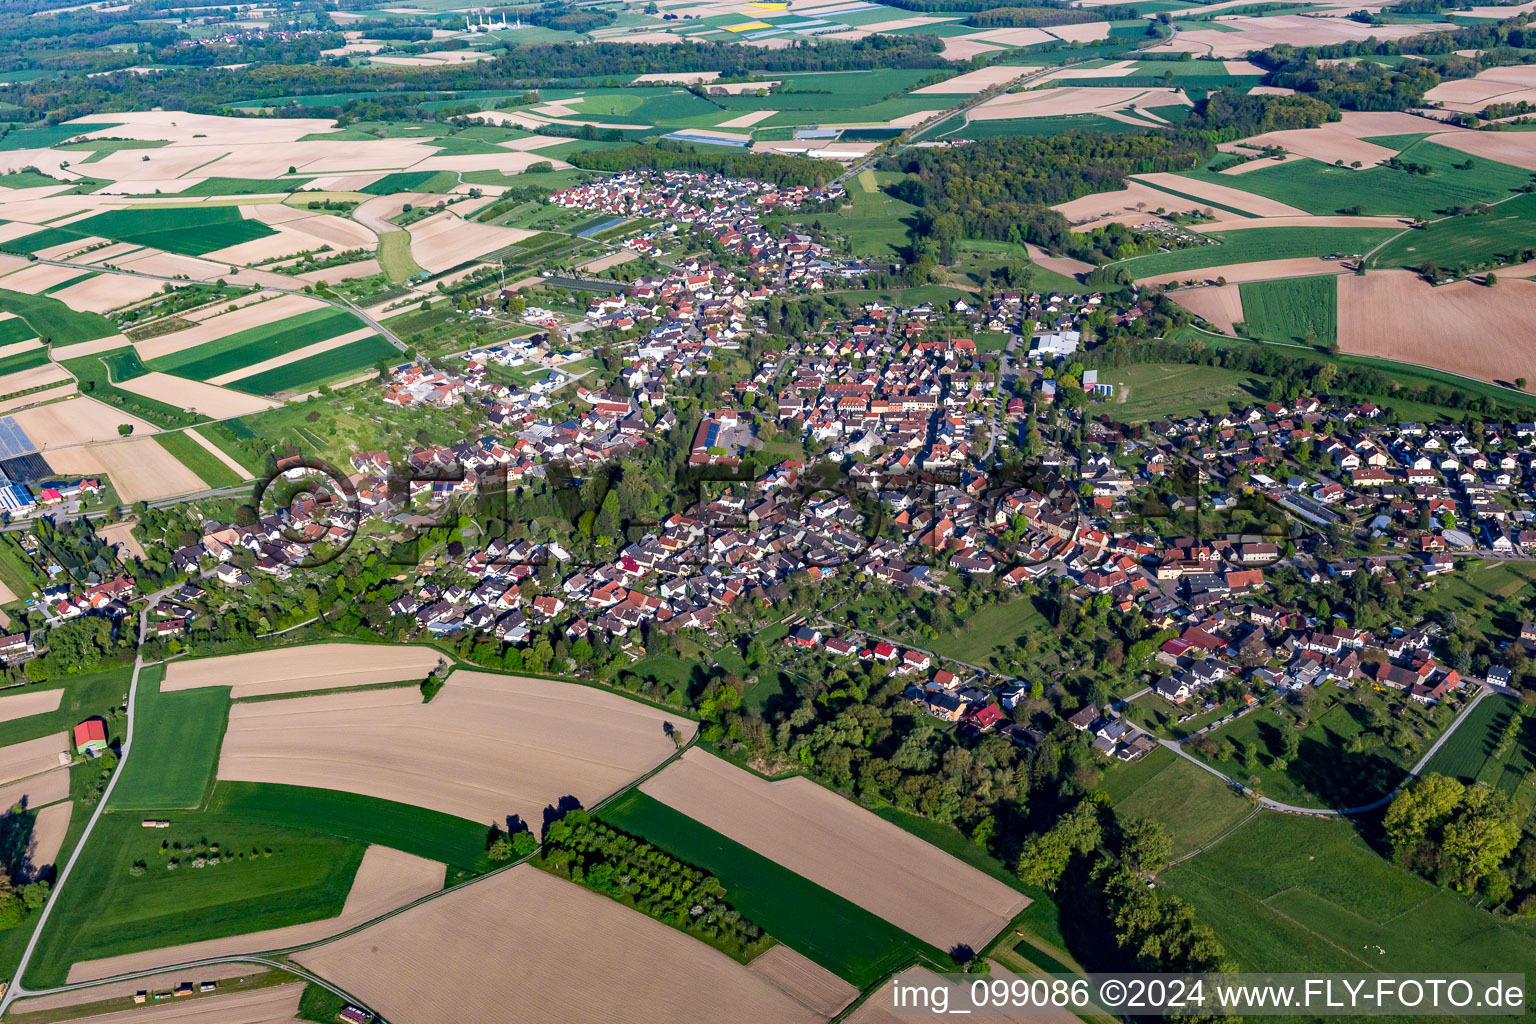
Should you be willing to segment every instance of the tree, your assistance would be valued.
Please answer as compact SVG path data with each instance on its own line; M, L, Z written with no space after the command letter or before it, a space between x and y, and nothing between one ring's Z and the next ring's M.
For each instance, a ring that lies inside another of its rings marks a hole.
M1131 817L1120 822L1121 840L1121 859L1131 869L1145 875L1155 873L1168 865L1172 857L1172 838L1166 827L1160 823L1145 817Z
M1028 883L1053 890L1075 855L1083 855L1096 848L1102 837L1102 827L1097 807L1091 801L1083 801L1045 833L1028 837L1022 845L1018 867L1019 876Z
M117 431L120 436L127 436L132 434L134 429L134 425L129 423L118 424Z

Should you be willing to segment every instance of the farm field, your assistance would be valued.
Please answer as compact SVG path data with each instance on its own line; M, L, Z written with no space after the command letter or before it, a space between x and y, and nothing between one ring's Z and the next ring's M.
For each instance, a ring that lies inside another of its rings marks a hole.
M223 819L319 833L367 844L377 844L449 865L452 882L485 870L490 863L486 857L487 825L411 805L334 790L270 784L227 782L216 782L208 801L208 811Z
M867 910L638 790L632 790L602 809L599 816L609 824L642 837L686 863L705 869L722 881L732 906L781 942L862 989L916 955L943 964L943 954Z
M118 427L125 424L132 427L134 435L155 433L154 425L104 403L81 396L16 412L10 416L43 451L97 441L109 441L122 437Z
M526 822L542 821L545 808L573 795L586 807L621 788L675 751L674 735L685 740L694 724L591 686L459 670L428 705L411 687L360 691L234 705L219 762L219 779L329 788L413 804L476 821L501 822L514 815Z
M520 994L519 1020L556 1019L578 1001L592 1020L623 1019L637 1006L646 1006L645 1019L660 1024L732 1019L772 1020L779 1024L818 1024L828 1019L801 1004L773 982L701 942L599 894L524 864L453 892L345 938L295 955L302 965L356 993L389 1018L432 1024L505 1018L507 978L539 976L541 984ZM446 989L456 994L451 1005L439 996ZM483 969L487 961L501 965L497 972ZM552 962L562 965L558 973L546 970Z
M843 798L801 777L771 783L695 748L641 785L640 791L857 904L940 949L982 948L1030 902L1025 896L962 863Z
M1482 782L1501 790L1514 799L1528 815L1536 806L1536 786L1526 781L1526 777L1536 766L1536 722L1522 715L1512 740L1506 743L1504 737L1510 722L1520 712L1517 703L1510 698L1491 696L1484 699L1428 764L1424 771L1443 774L1469 783Z
M110 808L115 811L141 811L195 808L202 805L211 782L229 705L229 692L222 687L183 692L163 692L161 682L165 669L161 665L142 669L137 694L138 716L134 724L134 756L129 759L112 794Z
M1531 179L1529 171L1422 140L1407 146L1399 155L1404 162L1430 169L1428 174L1418 174L1386 166L1360 168L1338 167L1318 160L1304 159L1269 164L1236 176L1202 169L1188 173L1187 177L1241 189L1322 216L1353 212L1371 215L1421 216L1431 218L1461 205L1507 199Z
M233 699L422 679L444 660L440 651L424 646L331 643L275 649L207 658L179 659L168 664L162 691L176 691L205 687L231 686Z
M0 311L8 312L25 321L33 334L52 344L64 346L107 337L116 333L115 324L96 313L78 312L56 298L44 295L32 295L6 289L0 285Z
M1421 267L1428 263L1450 271L1463 263L1475 266L1491 264L1498 265L1520 262L1531 243L1533 229L1536 225L1536 194L1521 194L1491 207L1485 212L1436 220L1422 229L1406 232L1371 255L1370 265L1374 267Z
M364 852L364 845L326 836L230 821L205 813L163 829L142 829L142 813L108 813L100 818L69 886L62 889L29 974L29 982L44 986L64 983L71 963L157 949L167 945L200 941L334 917L340 912ZM220 844L221 864L196 871L189 861L204 842ZM160 853L162 843L182 843L183 850ZM167 869L172 855L189 862L174 870ZM130 870L137 860L145 864L145 873L135 877Z
M1114 808L1122 816L1149 818L1166 826L1173 840L1173 855L1177 858L1208 844L1249 814L1252 806L1219 779L1169 750L1155 751L1135 765L1116 768L1114 778L1124 771L1137 769L1134 779L1127 780L1127 791L1115 794Z
M0 747L0 782L9 782L56 768L61 762L58 756L74 752L69 733L61 732L56 734L10 744Z
M1337 341L1337 311L1338 276L1325 276L1245 283L1239 285L1244 322L1250 335L1278 342L1329 345Z
M1507 382L1522 374L1529 340L1523 319L1536 295L1536 282L1507 279L1490 288L1468 280L1435 287L1406 270L1380 270L1361 276L1348 275L1338 278L1339 331L1338 342L1342 352L1412 363L1484 381Z
M39 686L0 696L0 723L57 711L65 692L62 688L46 689Z
M203 416L226 417L259 413L278 406L276 402L209 384L155 371L150 371L126 380L117 380L114 390L138 397L165 409L179 409ZM123 350L131 356L133 349ZM85 361L89 366L90 356Z
M124 982L109 983L82 990L77 990L46 996L31 997L17 1003L17 1013L21 1014L66 1007L76 1008L91 1004L100 1004L110 999L128 1000L138 991L146 988L162 990L170 989L180 979L173 971L168 973ZM269 972L266 968L253 964L209 965L198 973L209 980L222 981L238 978L256 979Z
M113 976L207 958L308 944L347 930L440 889L444 879L444 865L380 846L369 846L361 859L338 916L261 931L243 931L234 935L76 963L68 974L71 981Z
M229 386L248 393L266 395L302 392L368 369L381 360L399 356L399 350L380 335L369 335L336 348L245 377L229 380Z
M157 442L154 437L147 437L52 450L46 454L49 465L60 474L105 474L110 478L120 498L129 503L193 493L207 489L204 481Z
M182 353L245 332L274 327L283 321L295 319L306 313L327 311L333 309L308 296L275 293L265 291L256 293L247 301L229 304L218 310L204 310L191 325L134 343L136 354L147 364L163 359L170 360L172 365L179 365L197 357L174 358ZM259 341L269 335L256 333L247 340Z
M1257 227L1208 233L1219 243L1132 258L1116 263L1138 280L1169 273L1180 273L1233 264L1260 263L1306 257L1322 257L1337 253L1346 255L1362 254L1397 232L1390 228L1312 227Z
M296 983L282 985L267 986L200 997L170 1005L140 1006L103 1013L93 1013L88 1019L94 1024L217 1024L269 1024L293 1019L306 986ZM33 1019L72 1020L78 1018L58 1016L58 1011L48 1011L48 1017ZM223 969L215 968L206 973L210 978L222 973ZM255 968L247 968L247 973L255 973Z
M152 369L201 381L230 374L261 362L362 328L362 322L345 311L328 306L243 330L191 348L184 348L174 353L149 359L146 364Z
M193 472L211 488L227 487L238 483L244 478L233 471L221 460L185 432L167 432L155 435L154 439L174 457Z
M258 221L245 219L238 208L225 206L193 206L183 207L118 209L106 211L72 222L67 227L50 227L8 242L7 247L34 253L73 239L105 238L132 243L186 256L196 256L275 234L273 229Z
M1511 970L1529 972L1536 968L1536 942L1522 928L1500 923L1447 889L1440 889L1392 865L1368 847L1348 822L1264 812L1214 847L1162 873L1163 882L1192 906L1244 970L1386 972Z

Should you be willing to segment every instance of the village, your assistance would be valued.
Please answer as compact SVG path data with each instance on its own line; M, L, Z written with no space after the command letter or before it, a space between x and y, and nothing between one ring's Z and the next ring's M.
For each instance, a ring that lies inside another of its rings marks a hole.
M1432 632L1405 620L1370 631L1345 618L1274 605L1268 586L1276 570L1310 583L1365 577L1428 589L1465 559L1536 558L1536 532L1523 505L1536 488L1536 425L1388 422L1376 405L1317 393L1268 401L1225 415L1187 416L1122 430L1112 424L1114 388L1082 363L1087 322L1134 323L1149 306L1108 309L1104 295L1006 291L946 308L867 302L856 317L762 351L754 371L714 397L686 440L686 463L709 487L654 521L619 524L608 509L582 552L534 538L455 545L389 607L413 632L445 638L475 633L528 651L550 638L617 645L633 661L650 635L711 636L744 605L772 608L798 583L853 579L910 593L1066 588L1072 600L1144 617L1160 639L1147 666L1148 687L1189 719L1211 711L1213 694L1237 683L1249 708L1329 682L1348 688L1361 681L1423 706L1458 698L1483 681L1501 686L1509 670L1446 657ZM593 302L586 317L607 332L619 369L605 384L555 372L516 385L492 366L556 366L576 355L555 328L449 358L398 364L382 385L387 402L403 407L479 410L485 430L456 444L415 448L399 464L382 450L352 453L349 478L241 527L209 521L200 542L174 552L176 566L238 589L255 573L286 579L319 545L342 544L369 521L393 527L429 524L455 503L612 472L680 423L671 406L676 390L764 329L753 303L814 290L836 262L808 242L782 244L755 228L753 209L820 198L812 192L667 173L660 192L641 174L553 196L551 202L677 218L662 230L706 231L742 265L691 259ZM909 700L970 735L1000 729L1021 746L1034 743L1039 723L1009 719L1019 689L1032 681L834 625L819 615L801 619L782 642L832 658L879 665L910 680ZM1156 740L1108 706L1072 712L1072 727L1094 730L1098 750L1124 760L1146 755ZM810 459L763 460L763 434L792 438L837 472L832 487ZM960 331L1007 334L1003 347L984 352ZM279 471L295 482L311 470L279 461ZM1526 628L1520 642L1536 652L1536 627ZM576 415L548 416L567 402Z

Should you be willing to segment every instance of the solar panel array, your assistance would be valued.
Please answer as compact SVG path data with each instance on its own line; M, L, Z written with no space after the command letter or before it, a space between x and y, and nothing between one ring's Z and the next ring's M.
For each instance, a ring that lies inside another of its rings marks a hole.
M17 457L0 459L0 473L7 481L31 483L57 475L38 452Z
M16 457L37 451L38 447L26 434L12 416L0 417L0 459Z

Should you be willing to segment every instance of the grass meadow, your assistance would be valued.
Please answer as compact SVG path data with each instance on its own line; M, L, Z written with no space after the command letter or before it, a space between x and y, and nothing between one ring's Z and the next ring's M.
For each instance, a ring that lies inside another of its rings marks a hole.
M1230 955L1247 971L1310 972L1536 971L1536 943L1523 927L1500 922L1456 896L1394 866L1369 847L1349 822L1264 812L1217 845L1160 875L1164 884L1193 905L1198 919L1211 926Z
M364 844L329 836L236 821L205 813L174 820L167 829L143 829L141 813L103 813L66 888L61 890L26 979L38 987L63 984L71 963L319 920L339 914L365 850ZM200 868L192 866L193 852L216 842L221 863ZM187 848L161 850L162 842ZM168 867L173 856L180 861L175 869ZM134 874L136 862L145 870Z
M1122 816L1149 818L1166 826L1173 839L1173 855L1182 856L1209 843L1251 813L1251 805L1220 779L1163 747L1153 752L1139 762L1114 769L1105 781L1104 789L1112 791L1115 810Z
M1518 262L1522 251L1531 246L1536 226L1536 194L1522 194L1492 207L1486 212L1437 220L1422 229L1406 232L1386 245L1371 258L1370 265L1381 267L1419 267L1430 262L1442 268L1455 268L1459 263L1477 264Z
M230 690L226 687L210 687L161 693L164 666L150 666L142 670L137 693L137 711L132 755L127 759L108 806L115 811L142 811L196 808L202 805L212 781L227 720Z
M1357 208L1365 215L1434 216L1460 205L1504 199L1532 178L1529 171L1425 141L1410 143L1400 154L1403 161L1431 169L1426 175L1384 166L1357 169L1330 165L1313 159L1293 160L1247 171L1237 176L1201 169L1189 176L1258 194L1317 215L1333 215Z

